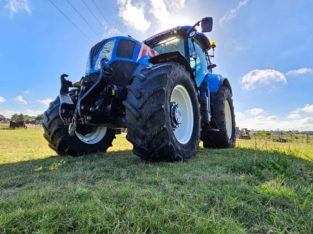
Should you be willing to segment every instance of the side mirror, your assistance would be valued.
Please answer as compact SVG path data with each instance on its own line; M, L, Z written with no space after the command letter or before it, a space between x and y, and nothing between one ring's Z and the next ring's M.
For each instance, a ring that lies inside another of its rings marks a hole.
M201 26L202 32L211 32L213 27L213 18L211 17L206 17L202 19L201 22Z

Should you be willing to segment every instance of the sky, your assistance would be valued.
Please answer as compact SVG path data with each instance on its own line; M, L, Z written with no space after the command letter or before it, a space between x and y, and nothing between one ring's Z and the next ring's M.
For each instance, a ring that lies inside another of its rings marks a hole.
M60 86L59 76L63 73L69 74L72 81L77 81L84 75L87 56L91 47L104 38L120 35L130 35L138 40L142 40L165 29L181 25L192 25L205 16L212 16L214 20L213 32L207 34L209 39L218 41L213 62L218 65L213 72L228 77L232 86L237 126L253 129L276 130L313 130L313 28L312 24L313 0L159 0L0 0L0 62L1 66L0 85L0 113L8 117L15 113L34 115L41 114L58 94Z

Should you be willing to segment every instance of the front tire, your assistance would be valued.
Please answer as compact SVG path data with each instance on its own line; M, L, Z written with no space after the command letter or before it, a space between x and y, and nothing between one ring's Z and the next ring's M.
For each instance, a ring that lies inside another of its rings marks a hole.
M187 160L193 158L198 150L198 146L200 135L200 117L198 97L194 83L189 74L184 67L176 63L168 63L158 64L143 70L139 76L135 77L132 83L128 88L128 93L127 98L124 103L126 110L127 139L134 145L133 152L145 161L156 161L165 160L170 161Z
M213 102L212 114L212 118L215 122L219 130L218 132L212 131L209 129L202 129L201 138L203 142L203 146L206 148L230 148L235 146L236 135L235 130L235 120L234 109L231 91L228 87L222 86L218 92L215 96Z
M74 136L70 136L68 132L68 127L64 125L59 115L59 110L60 102L58 97L54 102L51 103L48 110L44 114L43 124L44 130L44 136L48 142L50 147L60 155L66 155L77 156L81 155L94 153L99 152L105 152L111 145L112 147L112 142L115 137L115 130L104 127L97 127L93 128L87 127L81 127L77 129Z

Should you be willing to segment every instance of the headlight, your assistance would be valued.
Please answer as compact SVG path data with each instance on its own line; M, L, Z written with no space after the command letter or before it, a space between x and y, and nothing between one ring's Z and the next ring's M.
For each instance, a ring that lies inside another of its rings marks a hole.
M115 43L115 40L112 40L104 44L98 55L98 57L95 63L94 69L97 70L99 70L101 67L101 60L104 58L108 60L110 60L112 58L112 54Z

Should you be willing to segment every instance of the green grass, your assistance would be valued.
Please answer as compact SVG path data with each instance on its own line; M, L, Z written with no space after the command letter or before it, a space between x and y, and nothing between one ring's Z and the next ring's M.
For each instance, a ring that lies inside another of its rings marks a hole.
M254 138L250 140L239 140L237 143L237 147L251 149L281 153L289 154L290 155L301 158L306 159L310 161L313 161L313 144L300 143L290 142L284 143L274 142L270 140L261 139L255 138L257 139Z
M255 146L254 141L239 141L239 147L234 149L214 150L201 149L196 158L188 162L145 164L131 153L131 146L121 134L114 142L114 147L107 153L75 158L71 157L55 157L55 153L48 148L40 129L0 130L0 233L28 233L32 232L47 233L81 232L118 233L247 233L313 233L313 156L306 151L306 156L301 155L302 145L296 150L297 146L288 147L280 145Z

